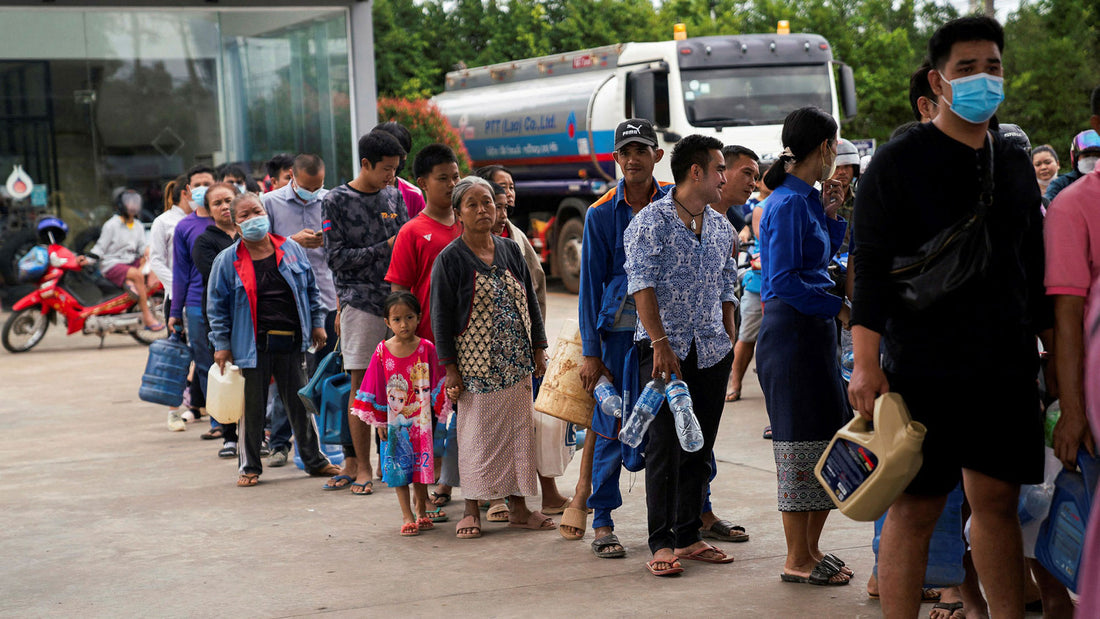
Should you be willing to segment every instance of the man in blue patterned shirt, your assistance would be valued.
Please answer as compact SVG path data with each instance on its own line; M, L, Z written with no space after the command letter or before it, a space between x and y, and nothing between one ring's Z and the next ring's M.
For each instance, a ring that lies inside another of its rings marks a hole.
M692 135L681 140L672 151L671 164L676 188L637 214L625 232L627 291L634 296L639 321L634 340L640 343L640 380L649 375L667 382L674 374L687 384L704 438L702 449L688 453L681 448L671 411L666 401L649 427L645 466L649 540L653 560L646 564L654 575L663 576L683 572L679 558L715 563L731 563L734 558L701 540L701 512L706 483L711 471L709 462L724 405L724 389L733 358L736 264L733 254L735 233L729 221L707 205L720 202L725 168L721 142L711 137Z

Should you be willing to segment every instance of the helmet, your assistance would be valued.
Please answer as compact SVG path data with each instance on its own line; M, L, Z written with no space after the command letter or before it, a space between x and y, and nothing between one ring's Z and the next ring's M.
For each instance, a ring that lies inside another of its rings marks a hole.
M1076 168L1078 158L1083 151L1088 150L1095 150L1100 151L1100 135L1094 130L1088 130L1077 134L1072 140L1070 150L1072 167Z
M837 153L836 166L849 165L856 166L857 172L860 164L860 156L857 148L851 141L841 138L837 142Z
M50 216L39 220L36 227L40 243L62 243L65 239L69 229L66 223L57 217Z
M141 196L137 191L128 188L120 191L116 189L115 202L116 210L119 215L125 216L137 216L141 212L143 205L143 200ZM136 205L136 213L130 214L128 207L131 205Z

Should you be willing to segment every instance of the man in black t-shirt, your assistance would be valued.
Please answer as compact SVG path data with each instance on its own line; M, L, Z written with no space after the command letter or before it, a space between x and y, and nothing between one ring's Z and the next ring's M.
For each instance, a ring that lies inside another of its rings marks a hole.
M918 614L929 541L948 494L962 478L972 510L971 541L974 564L987 592L992 616L1021 616L1024 607L1022 542L1016 509L1020 483L1042 483L1043 438L1036 380L1038 362L1035 336L1049 337L1053 316L1043 288L1043 246L1040 198L1027 155L1003 137L993 138L993 205L984 221L992 245L987 272L918 311L903 306L890 272L895 257L919 255L923 244L974 211L988 159L989 122L1003 97L1001 56L1004 40L1002 27L989 17L966 17L944 24L929 41L929 83L941 109L933 121L909 130L881 148L862 179L855 209L855 234L860 243L855 259L855 295L852 314L855 366L849 391L853 408L870 419L876 395L890 391L902 394L914 419L927 427L922 468L889 510L880 543L879 586L885 616L912 617ZM880 367L879 340L886 344Z

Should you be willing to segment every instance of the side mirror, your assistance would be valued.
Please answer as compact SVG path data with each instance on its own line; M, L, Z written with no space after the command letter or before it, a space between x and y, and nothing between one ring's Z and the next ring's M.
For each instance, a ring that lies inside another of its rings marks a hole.
M846 63L836 63L839 69L839 80L838 87L845 120L849 120L855 117L858 111L858 106L853 74L851 67Z
M668 127L670 123L668 84L668 66L664 63L659 63L654 66L632 72L628 75L627 90L627 117L643 118L649 120L658 128Z

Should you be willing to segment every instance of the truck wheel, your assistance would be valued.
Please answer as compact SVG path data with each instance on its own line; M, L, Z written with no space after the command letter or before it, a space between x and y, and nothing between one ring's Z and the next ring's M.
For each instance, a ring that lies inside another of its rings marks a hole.
M7 285L15 285L19 283L18 276L18 261L36 245L37 238L35 230L22 230L13 234L4 240L0 246L0 276Z
M558 236L557 245L555 252L557 259L557 271L568 291L575 294L579 292L580 278L582 238L584 225L581 216L569 220L562 226Z
M2 343L5 349L13 353L28 351L40 342L44 336L49 325L49 317L43 313L40 305L35 305L12 313L4 325L2 335Z

